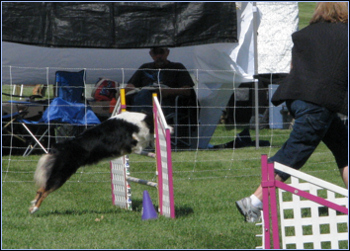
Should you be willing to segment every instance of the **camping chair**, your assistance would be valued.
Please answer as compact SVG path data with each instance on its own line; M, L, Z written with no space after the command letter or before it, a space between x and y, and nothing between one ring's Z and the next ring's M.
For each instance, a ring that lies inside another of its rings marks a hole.
M45 110L48 106L48 101L43 100L37 101L32 100L30 101L21 101L11 100L2 103L2 138L3 154L16 154L23 153L22 149L28 146L28 142L32 140L31 136L28 136L28 132L25 130L23 130L27 128L21 124L22 119L25 118L29 120L39 120L42 116Z
M54 96L62 99L63 100L58 100L60 104L56 104L61 106L61 110L62 114L57 117L54 121L64 123L59 125L55 126L55 137L56 143L63 141L67 137L78 135L80 133L84 130L84 127L80 125L79 121L71 121L70 118L78 117L82 118L84 115L71 114L68 116L63 115L66 111L69 115L70 109L65 109L74 107L77 108L86 102L84 95L86 74L86 70L82 70L78 72L58 71L55 74L55 81ZM84 113L84 108L81 108L75 111L79 113ZM64 104L64 101L66 101L75 104Z
M174 111L166 115L165 117L169 124L174 128L174 132L172 136L172 144L176 150L180 147L184 147L191 148L192 144L192 134L198 127L197 123L198 119L199 108L197 108L197 97L194 90L192 90L191 98L185 97L181 95L176 96L175 99ZM119 113L121 108L121 97L122 93L121 91L116 103L112 115L113 116Z
M174 128L174 132L172 136L172 140L171 142L174 147L175 151L183 147L188 148L192 148L192 135L196 130L198 126L197 119L199 110L197 106L197 98L194 91L190 98L180 95L176 96L175 101L174 111L171 113L166 115L166 119L170 125Z
M18 111L9 114L3 113L2 116L2 154L5 155L14 154L18 153L20 147L22 147L26 146L27 141L26 140L20 132L20 125L14 123L19 115L23 112L16 112Z
M176 151L178 147L181 144L187 147L191 147L191 118L190 109L182 109L180 105L182 100L184 99L184 97L180 95L175 97L175 103L174 112L167 115L166 118L167 121L171 120L172 121L171 125L173 126L174 131L171 143L175 148Z
M81 130L70 130L72 133L61 135L65 138L68 136L74 136L81 132L82 132L81 128L85 129L87 125L93 125L98 124L101 122L86 102L84 98L85 70L77 72L57 71L55 75L56 82L55 93L57 97L53 99L39 121L31 121L21 118L18 119L22 124L32 138L32 142L28 146L23 156L29 155L38 144L42 150L46 153L49 151L41 144L41 140L51 131L52 124L56 130L56 133L62 133L62 131L67 131L67 125L74 129L78 128ZM41 135L39 139L36 136L28 127L29 124L44 125L48 127L42 135ZM56 143L61 140L56 136Z

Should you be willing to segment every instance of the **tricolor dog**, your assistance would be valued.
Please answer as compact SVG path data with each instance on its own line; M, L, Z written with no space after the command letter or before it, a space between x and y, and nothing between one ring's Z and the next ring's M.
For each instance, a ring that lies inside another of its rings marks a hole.
M51 193L59 188L82 166L95 164L104 159L113 158L117 158L126 154L135 153L139 153L152 142L154 130L153 116L134 112L124 112L105 121L100 124L85 131L76 137L54 145L49 153L42 156L38 162L37 168L34 177L34 179L39 188L36 195L35 199L31 202L30 213L36 212L45 198Z

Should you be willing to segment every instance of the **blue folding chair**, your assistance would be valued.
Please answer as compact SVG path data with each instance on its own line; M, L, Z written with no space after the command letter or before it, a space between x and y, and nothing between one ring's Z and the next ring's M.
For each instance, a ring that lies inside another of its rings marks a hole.
M74 103L83 103L85 102L84 93L86 74L86 70L82 70L78 72L58 71L55 74L55 96L61 98L66 101Z
M78 133L82 132L89 125L95 125L100 123L100 121L84 98L85 82L85 78L86 74L85 70L77 72L57 71L55 74L56 83L55 88L55 93L57 97L53 99L39 121L32 121L19 117L18 119L29 134L33 140L28 146L23 155L26 156L30 154L37 145L46 153L49 151L41 144L41 140L50 132L51 126L55 127L56 131L63 127L63 128L68 125L74 128L79 128L79 130L71 130L71 134L62 135L64 138L74 136ZM28 128L28 124L35 125L47 126L46 130L39 138ZM56 136L56 142L60 140Z

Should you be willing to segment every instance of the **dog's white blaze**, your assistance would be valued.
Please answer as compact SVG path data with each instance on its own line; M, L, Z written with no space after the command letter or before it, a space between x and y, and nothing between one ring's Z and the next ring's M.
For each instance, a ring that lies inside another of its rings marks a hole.
M117 118L123 119L129 122L137 125L139 124L145 119L146 115L146 114L135 112L131 112L125 111L110 118L110 119Z
M122 112L122 113L112 117L110 119L116 118L121 119L123 119L128 122L134 124L138 126L140 130L138 134L133 134L133 136L137 141L138 139L138 145L133 148L133 152L138 153L140 153L144 148L148 146L149 142L152 141L152 135L150 135L150 133L149 129L146 124L143 120L145 119L146 115L142 113L132 112Z

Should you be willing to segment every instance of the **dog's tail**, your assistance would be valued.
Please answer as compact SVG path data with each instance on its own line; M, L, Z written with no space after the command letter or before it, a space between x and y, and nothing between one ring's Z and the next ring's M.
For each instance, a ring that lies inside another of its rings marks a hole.
M51 172L54 164L56 160L57 156L54 154L45 154L39 159L36 170L34 175L34 179L38 187L46 187L46 183Z

